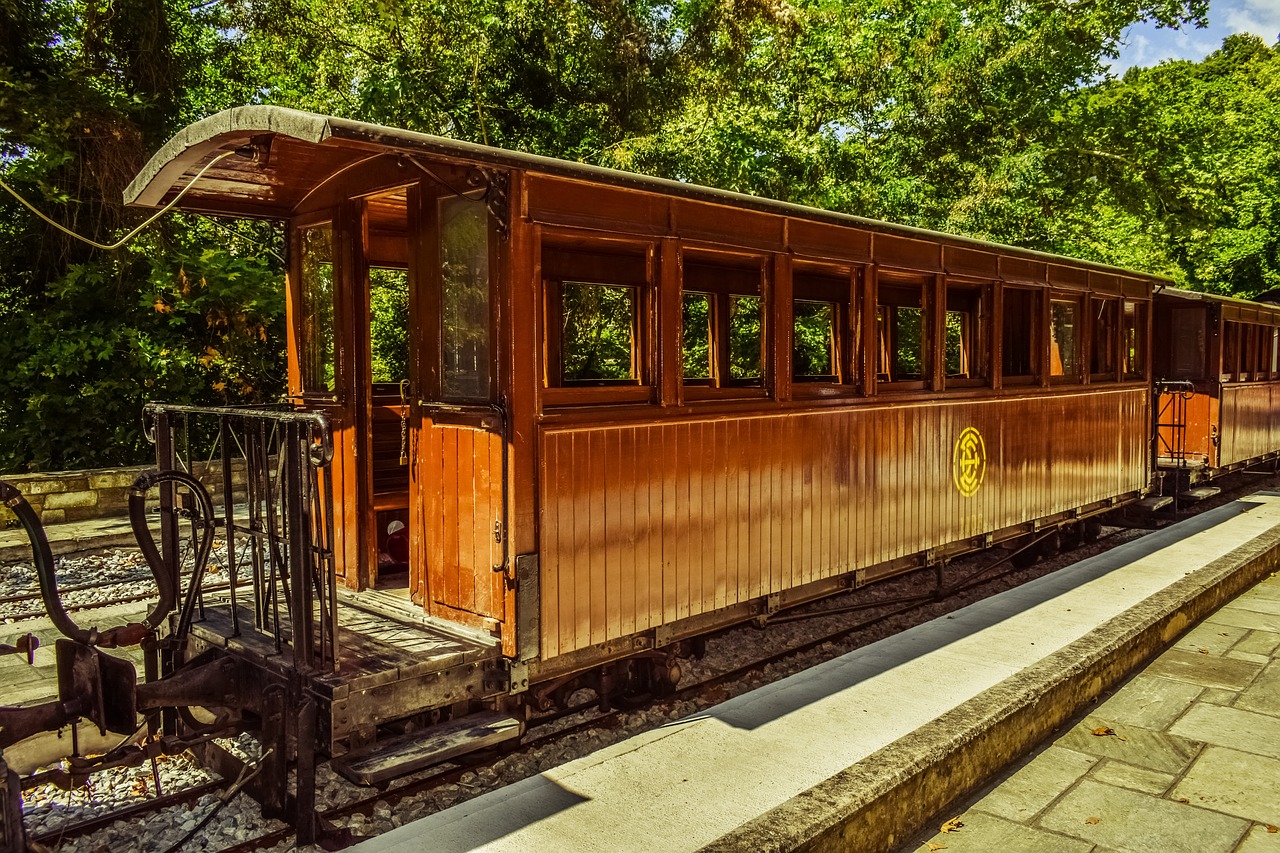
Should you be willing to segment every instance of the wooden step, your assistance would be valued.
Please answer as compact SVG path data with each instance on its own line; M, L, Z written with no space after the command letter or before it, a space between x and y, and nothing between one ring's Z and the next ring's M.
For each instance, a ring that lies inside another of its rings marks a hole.
M446 723L377 742L370 747L352 752L331 761L335 770L352 782L365 785L375 785L406 774L449 761L462 755L517 738L523 733L521 721L507 715L491 711L477 713Z
M1179 498L1185 501L1195 502L1212 497L1220 493L1221 489L1215 486L1199 486L1180 493Z
M1170 505L1174 500L1172 496L1151 496L1137 502L1138 507L1148 512L1156 512Z

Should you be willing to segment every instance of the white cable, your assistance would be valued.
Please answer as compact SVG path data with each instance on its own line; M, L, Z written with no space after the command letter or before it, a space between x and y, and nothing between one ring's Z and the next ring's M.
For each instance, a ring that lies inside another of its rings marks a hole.
M46 222L66 234L96 248L110 251L121 247L158 218L173 208L206 172L222 160L237 152L227 151L219 155L202 168L180 192L168 204L135 228L117 242L109 245L97 242L79 235L51 219L35 207L0 179L0 186L7 191L26 207Z

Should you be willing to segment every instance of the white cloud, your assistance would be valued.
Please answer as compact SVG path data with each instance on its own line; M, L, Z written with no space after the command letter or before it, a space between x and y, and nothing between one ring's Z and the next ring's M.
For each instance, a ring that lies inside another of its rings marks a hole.
M1280 37L1280 0L1236 0L1224 10L1223 21L1230 32L1249 32L1258 35L1270 44L1275 43Z

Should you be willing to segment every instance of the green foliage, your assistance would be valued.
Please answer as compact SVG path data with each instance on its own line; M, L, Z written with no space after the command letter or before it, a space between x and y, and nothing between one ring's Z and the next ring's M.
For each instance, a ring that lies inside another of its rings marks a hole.
M406 270L379 268L371 268L369 272L370 286L370 319L371 373L373 382L398 383L408 378L409 344L408 326L409 313L408 275Z
M1168 63L1109 80L1103 70L1126 26L1141 19L1179 27L1203 22L1206 0L1096 0L1091 3L923 0L240 0L192 6L167 0L0 0L0 176L62 223L108 242L140 219L119 204L120 191L167 136L188 122L240 103L275 103L662 176L1146 269L1198 288L1249 295L1280 286L1277 49L1249 36L1234 36L1203 63ZM130 461L145 452L134 424L143 398L212 403L272 399L284 385L281 275L278 232L268 225L239 222L228 233L198 217L174 217L129 248L105 254L64 238L3 195L0 211L0 470ZM631 334L623 291L568 296L564 333L590 345L568 371L582 379L631 377ZM405 300L393 289L375 289L372 305L378 375L400 376L406 356ZM760 375L760 311L743 303L730 317L730 376ZM489 380L467 366L488 362L487 325L477 322L450 344L445 371L480 388ZM686 298L683 349L686 375L708 375L707 301ZM796 327L798 361L821 370L827 332L821 318L801 318ZM898 372L918 374L920 357L908 349L894 354ZM458 310L483 318L488 309L462 289Z
M793 349L793 373L797 376L833 376L835 372L833 362L835 322L835 307L833 303L796 301L794 305Z
M565 381L625 380L638 378L635 362L636 288L597 284L565 282L561 288L563 375Z
M172 217L123 249L106 253L83 245L37 219L6 193L0 196L0 450L0 470L46 469L136 461L148 455L140 431L140 407L147 399L212 403L273 398L283 385L282 302L277 232L254 222L222 226L195 217ZM0 0L6 27L0 35L0 176L67 228L109 243L142 218L120 205L121 192L152 150L187 120L217 104L212 94L235 101L242 97L213 56L221 6L191 7L168 0ZM192 104L192 93L204 93L209 100Z

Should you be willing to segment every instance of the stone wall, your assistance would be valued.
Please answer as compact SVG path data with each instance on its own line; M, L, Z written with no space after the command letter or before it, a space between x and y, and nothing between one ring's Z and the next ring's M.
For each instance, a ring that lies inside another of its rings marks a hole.
M15 486L41 517L45 525L127 515L130 489L140 474L148 470L155 470L153 465L16 475L0 474L0 478ZM216 466L206 470L199 466L201 480L215 497L221 490L221 470ZM0 527L14 526L18 521L8 508L0 505ZM158 506L158 489L152 489L149 495L148 506ZM243 476L234 476L238 492L242 493Z

